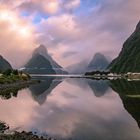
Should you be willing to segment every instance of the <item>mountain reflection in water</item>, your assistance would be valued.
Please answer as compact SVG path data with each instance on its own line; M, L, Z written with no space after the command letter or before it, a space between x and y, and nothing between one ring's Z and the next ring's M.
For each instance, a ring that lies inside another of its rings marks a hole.
M28 88L30 89L33 99L39 103L41 105L46 101L47 95L49 95L54 88L63 81L60 81L63 79L59 78L51 77L46 78L42 77L37 77L40 81L41 79L41 83L39 84L33 85Z
M84 140L105 140L139 140L140 136L140 131L138 127L140 118L140 114L139 101L140 90L139 83L135 82L122 81L97 81L88 79L68 78L42 77L42 82L37 85L31 85L29 88L19 91L17 97L13 97L7 100L0 99L0 120L5 122L13 128L18 127L22 130L31 131L35 131L41 134L48 134L61 139Z
M123 104L125 108L132 116L137 122L137 123L140 129L140 81L134 81L118 80L114 80L110 82L110 86L111 86L113 90L117 92L122 100Z

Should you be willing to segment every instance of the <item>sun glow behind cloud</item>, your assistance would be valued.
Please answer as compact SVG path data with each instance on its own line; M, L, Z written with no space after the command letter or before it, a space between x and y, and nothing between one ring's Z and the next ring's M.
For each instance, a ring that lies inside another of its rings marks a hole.
M9 30L13 32L15 32L20 35L25 38L31 37L32 35L32 31L31 27L28 27L28 25L23 25L16 16L16 15L9 11L5 10L0 10L0 21L3 22L1 21L6 22L8 22L10 24L10 28Z
M50 3L46 4L44 1L44 8L46 11L47 12L51 13L51 14L55 13L59 10L59 6L57 1L55 0L54 1L50 1Z
M14 11L14 12L8 9L6 6L0 5L0 29L1 27L0 34L0 53L10 61L14 67L18 67L24 63L29 56L35 46L34 33L34 27L28 20L21 17L20 17L19 13Z

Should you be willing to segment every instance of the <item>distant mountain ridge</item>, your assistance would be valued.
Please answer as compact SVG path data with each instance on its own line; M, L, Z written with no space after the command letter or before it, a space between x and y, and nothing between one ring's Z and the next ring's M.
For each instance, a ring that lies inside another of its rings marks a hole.
M12 69L12 67L8 61L0 55L0 71L2 72L6 70L7 69Z
M111 72L119 73L136 72L140 72L140 22L139 22L133 34L128 38L124 44L122 49L118 57L111 62L108 68Z

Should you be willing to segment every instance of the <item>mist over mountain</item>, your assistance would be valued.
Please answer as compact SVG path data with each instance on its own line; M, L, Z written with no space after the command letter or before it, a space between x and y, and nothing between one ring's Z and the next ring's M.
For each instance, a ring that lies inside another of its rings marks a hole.
M140 72L140 22L139 22L133 34L128 38L124 44L122 49L118 57L112 61L108 68L111 72L119 73L136 72Z
M72 74L82 74L86 72L86 69L88 65L88 61L86 60L84 60L80 62L69 66L66 68L67 71Z
M62 68L57 62L53 60L53 59L49 54L45 46L41 44L39 47L34 50L33 55L38 54L39 54L45 57L51 64L53 68Z
M1 72L6 70L7 69L12 69L12 67L8 61L0 55L0 70Z
M67 74L67 72L62 68L63 67L59 65L49 54L45 46L41 44L39 47L34 50L33 55L39 54L47 59L50 63L52 67L57 74Z
M88 66L87 70L90 71L96 71L97 70L102 71L106 69L109 64L109 62L106 57L102 54L100 53L96 53L91 61L88 65Z
M32 57L27 63L25 66L26 71L30 73L40 73L41 75L41 73L45 74L43 73L48 74L67 74L67 72L54 60L53 59L49 54L45 46L43 45L41 45L33 51Z
M78 63L72 65L66 68L70 73L77 74L83 74L87 72L94 71L98 70L101 71L105 70L109 64L109 62L106 57L102 54L100 53L96 53L93 58L89 63L88 60L85 60Z

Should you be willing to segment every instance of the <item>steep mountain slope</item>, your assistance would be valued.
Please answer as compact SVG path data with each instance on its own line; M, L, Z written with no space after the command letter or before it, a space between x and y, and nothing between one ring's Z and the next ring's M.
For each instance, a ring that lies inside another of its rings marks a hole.
M48 59L48 62L49 60L53 68L62 68L58 63L54 61L50 55L49 55L47 50L45 46L44 45L40 45L39 47L34 50L33 54L36 55L34 54L39 54L43 56L47 59Z
M123 46L122 50L117 58L112 61L108 68L111 72L119 73L136 72L140 72L140 22L139 22L134 32L126 41Z
M66 74L67 72L54 60L53 59L48 53L48 52L45 46L44 45L40 45L39 47L34 50L33 55L39 54L46 58L50 63L52 67L55 71L57 74L62 74L60 73Z
M0 70L1 72L6 70L7 69L12 69L12 67L7 60L5 60L0 54Z
M107 59L104 55L100 53L96 53L91 61L88 66L87 70L89 71L93 71L97 70L102 71L106 69L109 64L109 63Z
M55 74L55 72L52 67L49 61L43 56L39 54L34 54L32 57L25 66L26 70L25 68L25 71L31 74Z

